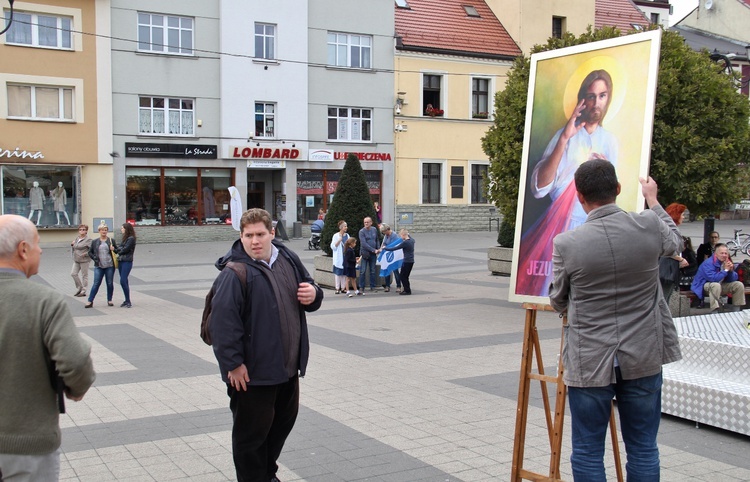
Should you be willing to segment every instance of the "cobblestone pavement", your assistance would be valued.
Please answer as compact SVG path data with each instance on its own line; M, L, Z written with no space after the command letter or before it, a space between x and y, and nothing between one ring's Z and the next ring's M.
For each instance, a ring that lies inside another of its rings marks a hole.
M508 278L491 276L487 270L486 247L496 244L494 232L416 234L416 262L412 277L414 296L406 297L381 291L350 299L327 290L322 309L310 316L311 356L307 375L301 382L301 414L280 458L279 478L283 481L508 481L511 470L524 312L518 304L507 302ZM211 349L198 338L203 299L217 273L212 263L230 246L225 242L208 243L138 245L131 277L132 309L118 308L123 299L120 287L115 285L115 307L107 307L101 290L93 309L83 310L85 298L74 298L69 249L57 247L45 248L38 280L70 295L68 301L80 330L92 344L98 380L82 402L68 402L68 414L63 415L62 481L233 480L228 399ZM749 438L664 415L659 438L664 481L750 480ZM527 432L525 468L545 473L550 452L539 389L535 382ZM539 313L537 320L547 369L553 370L559 347L560 321L553 313ZM317 251L307 251L307 239L288 241L310 269ZM563 478L571 481L569 429L566 424L562 458ZM612 452L607 449L608 474L614 477ZM731 229L724 225L722 235L731 235Z

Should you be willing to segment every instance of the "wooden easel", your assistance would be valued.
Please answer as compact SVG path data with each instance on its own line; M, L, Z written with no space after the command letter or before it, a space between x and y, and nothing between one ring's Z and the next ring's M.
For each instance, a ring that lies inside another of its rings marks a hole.
M562 359L558 360L556 377L545 374L536 322L537 311L555 311L548 305L523 303L526 313L518 398L511 479L512 482L519 482L523 480L540 481L561 481L559 468L560 464L563 428L567 388L563 381L564 369ZM534 473L523 468L526 429L528 416L530 384L532 379L540 381L551 452L548 475ZM610 427L618 482L623 480L615 417L613 408L610 420ZM556 384L554 418L550 409L547 386L547 382ZM563 316L563 328L559 352L561 357L564 340L564 328L567 324L567 318ZM536 358L537 372L533 372L533 362Z

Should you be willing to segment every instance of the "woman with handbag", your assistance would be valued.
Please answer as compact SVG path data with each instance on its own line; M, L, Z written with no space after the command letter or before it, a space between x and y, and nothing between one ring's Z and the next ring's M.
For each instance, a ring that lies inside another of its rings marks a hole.
M677 250L672 256L664 256L659 259L659 278L665 300L668 304L672 293L677 289L681 276L680 268L688 266L688 261L681 256L681 250ZM683 214L686 209L685 205L677 203L672 203L664 209L670 216L677 227L682 223Z
M114 250L117 248L115 242L108 237L108 227L102 222L98 228L99 238L93 240L89 251L89 255L94 264L94 281L85 308L89 308L93 307L93 303L103 279L105 279L107 291L107 302L108 306L113 306L112 299L114 289L113 284L113 279L115 268L115 263Z
M122 225L121 229L122 237L120 246L115 248L115 252L119 258L119 263L120 283L125 299L125 301L119 306L128 308L132 307L130 299L130 292L128 278L133 266L133 256L136 244L136 237L134 229L132 225L126 222Z

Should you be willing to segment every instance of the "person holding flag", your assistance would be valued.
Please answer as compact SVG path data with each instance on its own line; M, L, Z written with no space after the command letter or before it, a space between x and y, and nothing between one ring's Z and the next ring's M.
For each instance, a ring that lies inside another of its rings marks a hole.
M377 260L377 264L380 265L380 276L384 278L384 291L389 293L392 280L391 273L395 279L398 293L402 291L402 285L399 270L403 261L403 250L399 249L383 253L383 249L387 247L397 247L402 241L398 235L392 231L391 227L387 224L383 223L380 228L383 239Z
M381 248L381 259L388 261L388 253L392 251L393 257L390 262L384 266L381 262L381 276L384 276L383 272L388 273L394 268L400 269L400 280L403 288L399 295L411 295L411 288L409 278L414 262L414 254L415 240L411 238L407 229L403 228L398 232L401 239L400 244ZM401 254L397 255L397 251L401 251Z

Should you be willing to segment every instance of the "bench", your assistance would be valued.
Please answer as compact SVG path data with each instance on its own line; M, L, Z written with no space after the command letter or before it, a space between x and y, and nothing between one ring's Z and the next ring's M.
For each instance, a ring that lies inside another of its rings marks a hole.
M687 298L691 303L695 300L698 300L698 296L694 292L690 290L680 290L676 292L682 296ZM746 300L746 307L750 302L750 286L745 286L745 291L744 289ZM703 297L706 298L707 296Z

